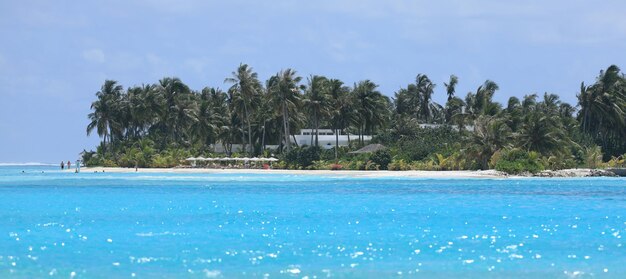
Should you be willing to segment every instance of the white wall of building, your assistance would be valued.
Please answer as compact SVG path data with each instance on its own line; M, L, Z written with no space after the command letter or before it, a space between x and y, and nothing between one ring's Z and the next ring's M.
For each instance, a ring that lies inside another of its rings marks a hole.
M300 146L305 145L312 146L315 141L315 129L302 129L299 135L297 135L290 137L291 143L297 143ZM319 129L318 143L320 147L326 149L330 149L334 147L336 143L336 137L331 129ZM338 146L348 146L349 140L354 141L358 140L358 135L350 134L349 136L340 134L338 137ZM365 142L371 141L372 137L371 135L364 135L363 137ZM295 136L295 142L293 138L294 138Z

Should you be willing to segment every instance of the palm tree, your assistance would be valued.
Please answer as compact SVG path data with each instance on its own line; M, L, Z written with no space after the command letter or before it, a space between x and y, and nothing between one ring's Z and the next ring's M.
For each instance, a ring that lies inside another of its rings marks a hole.
M95 128L98 135L103 138L103 145L106 151L107 137L110 143L114 142L112 136L117 131L119 131L120 124L115 119L117 114L119 114L118 107L123 88L120 84L119 86L116 81L110 80L106 80L100 91L96 93L98 99L91 104L91 108L92 112L87 115L91 122L87 125L87 135L89 136Z
M330 79L328 82L328 87L330 106L330 120L331 126L335 135L335 159L338 159L338 146L339 132L343 130L351 120L349 119L353 116L350 98L350 87L344 86L343 82L337 79Z
M300 94L300 89L299 84L302 78L298 76L295 70L287 69L279 72L268 81L268 95L277 110L278 115L282 116L284 143L286 147L283 151L289 151L291 146L291 142L289 138L291 130L290 127L290 113L297 109L301 99Z
M376 126L382 126L387 122L390 109L390 103L388 98L384 96L376 89L379 86L369 80L364 80L355 85L352 93L355 103L355 108L359 116L356 120L356 124L358 125L359 137L360 144L364 144L363 137L365 132L373 132Z
M473 94L474 99L472 103L472 111L477 115L488 115L493 116L497 114L500 109L500 105L492 101L493 96L499 87L496 83L490 80L486 80L483 85L479 86L476 92L474 96ZM466 100L467 104L471 103Z
M590 135L600 144L602 149L606 152L606 156L614 156L618 155L626 149L624 144L626 135L626 79L617 66L612 65L605 71L601 71L595 83L589 87L582 83L578 96L578 105L580 108L577 119L578 117L582 131Z
M308 78L308 83L303 100L303 104L310 113L311 121L315 130L315 135L314 146L319 146L318 142L320 119L328 113L328 95L328 79L322 76L314 75ZM313 132L310 136L313 137Z
M492 116L480 116L474 123L474 133L472 133L468 143L468 154L471 158L476 160L481 169L487 169L489 160L495 152L505 147L510 146L510 142L512 138L512 134L510 128L501 120Z
M198 114L197 120L191 125L190 130L194 141L202 146L213 143L219 128L223 125L222 116L216 111L213 103L213 99L217 93L216 94L217 89L205 87L197 97L198 105Z
M448 96L448 101L449 101L454 97L456 86L458 83L458 77L454 75L451 75L448 83L444 83L444 85L446 88L446 92Z
M581 126L585 132L595 133L601 128L608 126L619 127L624 125L624 113L623 106L626 100L625 92L622 88L624 78L619 75L620 68L613 65L605 71L601 71L596 83L591 86L586 86L582 82L578 99L580 108L579 115Z
M459 128L461 132L464 125L465 118L461 115L464 115L464 107L466 106L465 102L461 99L457 97L453 97L447 101L445 111L445 117L446 123L455 123Z
M244 117L248 130L248 142L250 150L249 149L250 156L253 156L252 143L251 115L254 102L262 90L262 86L258 78L258 74L252 70L253 69L246 64L240 64L237 70L232 73L232 78L226 78L224 82L233 84L230 89L232 91L239 97L240 97L242 101Z
M434 113L438 108L436 105L431 102L433 93L434 93L435 84L429 79L427 75L423 74L418 74L416 78L416 85L417 93L419 97L419 106L417 106L418 112L418 120L419 118L423 119L426 123L430 123L433 117Z
M518 145L523 148L529 151L536 151L544 155L562 152L566 148L565 135L558 119L556 115L547 115L540 112L532 112L526 115L525 119L517 136Z
M146 131L153 123L156 117L155 112L160 111L161 104L155 106L152 98L153 85L143 85L141 86L137 86L127 89L127 92L124 97L124 101L128 124L127 131L127 137L138 138L144 135Z
M197 120L197 107L193 99L194 96L188 86L182 82L179 78L173 77L166 77L161 79L154 89L160 96L157 98L162 100L162 108L157 125L159 130L163 133L163 146L171 141L178 143L184 143L188 128L190 124Z

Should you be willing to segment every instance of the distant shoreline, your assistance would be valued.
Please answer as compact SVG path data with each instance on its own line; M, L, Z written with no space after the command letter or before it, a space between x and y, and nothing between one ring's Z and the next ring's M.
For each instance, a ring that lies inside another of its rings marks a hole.
M136 171L135 168L105 167L83 167L80 172L99 172L122 173L148 173L201 174L274 174L301 175L324 175L354 177L396 177L419 178L511 178L534 177L581 177L604 176L614 176L604 170L584 169L571 169L555 171L547 171L537 175L508 175L505 173L494 170L474 171L470 170L456 171L420 171L416 170L408 171L363 171L341 170L337 171L331 170L293 170L273 169L269 170L261 169L220 169L198 168L138 168Z

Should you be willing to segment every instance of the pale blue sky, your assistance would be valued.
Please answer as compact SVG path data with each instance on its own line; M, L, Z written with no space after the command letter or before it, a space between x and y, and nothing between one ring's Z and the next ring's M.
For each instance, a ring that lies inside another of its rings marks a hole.
M379 84L382 92L390 96L398 89L413 81L417 73L427 73L437 84L435 100L444 100L443 84L451 73L460 77L458 92L463 96L487 79L495 80L501 87L495 99L502 101L513 95L550 92L573 104L581 81L592 82L598 71L613 63L626 68L626 1L616 0L594 1L505 1L498 0L412 1L325 0L319 1L194 1L190 0L126 1L26 1L0 1L0 162L56 162L75 158L83 148L93 149L100 139L85 134L90 103L105 79L115 79L125 86L152 83L165 76L178 76L195 90L209 85L224 88L223 79L242 62L250 64L263 80L283 68L295 68L301 75L322 74L351 83L363 79L370 79Z

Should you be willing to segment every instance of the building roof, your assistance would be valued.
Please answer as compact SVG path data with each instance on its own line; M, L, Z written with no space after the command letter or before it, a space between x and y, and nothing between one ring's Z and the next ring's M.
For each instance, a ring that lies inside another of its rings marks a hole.
M373 153L377 151L386 149L386 147L384 145L380 144L370 144L360 149L355 151L349 152L349 154L356 154L369 153Z

